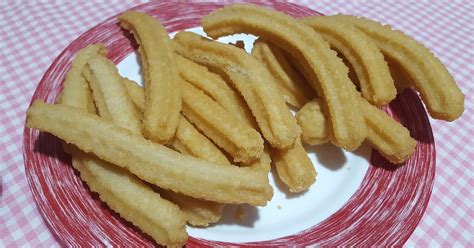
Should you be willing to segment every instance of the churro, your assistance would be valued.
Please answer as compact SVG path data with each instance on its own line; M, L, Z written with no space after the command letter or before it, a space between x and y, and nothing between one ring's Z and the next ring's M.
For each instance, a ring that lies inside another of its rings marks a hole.
M211 41L193 33L185 32L179 32L174 39L176 52L183 56L196 62L213 68L226 75L233 84L237 90L241 93L256 119L258 125L263 135L270 145L277 148L285 148L291 146L299 135L300 130L279 92L269 81L274 80L266 68L256 59L242 50L231 45L220 43L216 41Z
M227 111L205 94L187 82L183 80L183 106L182 111L183 115L217 145L223 149L231 155L235 162L251 162L259 157L263 150L263 140L258 132L254 129L247 125L240 123L238 119L231 113Z
M301 138L304 143L312 145L317 145L326 143L329 141L328 132L328 127L327 118L323 112L321 100L317 98L305 104L297 113L296 116L297 121L300 126L302 130Z
M397 92L392 79L387 65L381 52L369 37L352 25L339 21L331 16L314 16L300 19L299 21L312 28L318 33L330 44L332 48L336 50L344 56L351 65L355 72L361 89L362 96L367 99L370 103L377 105L386 105L395 98Z
M344 149L353 150L360 146L367 134L367 128L360 112L357 99L358 93L348 76L348 69L334 51L331 50L329 44L317 34L314 30L285 14L268 9L251 5L234 4L214 11L202 18L201 23L207 35L213 38L239 33L250 33L271 41L287 51L304 65L311 79L311 83L322 100L330 121L330 138Z
M143 119L144 135L149 138L159 143L166 143L172 139L176 130L178 124L181 107L181 88L179 74L176 64L173 50L170 39L166 30L157 20L143 13L130 11L122 14L118 17L120 24L123 28L132 32L139 45L139 52L141 56L142 72L144 77L145 99L145 109L143 115Z
M397 164L405 162L414 152L416 145L416 141L410 135L410 131L389 116L388 114L367 102L365 99L361 98L359 103L364 114L368 129L367 141L385 158L392 163ZM316 122L311 118L298 119L305 128L302 129L305 136L320 139L324 134L321 128L322 123ZM316 108L304 106L300 111L299 115L309 116L318 113L314 112ZM319 103L312 101L306 104L309 105L318 105Z
M96 103L100 103L102 104L97 104L99 115L104 118L110 120L118 126L125 128L136 134L141 135L141 124L134 106L132 102L129 100L127 91L122 82L122 78L119 74L114 64L103 56L94 56L88 60L84 68L83 72L92 90L92 95Z
M313 92L302 76L297 72L293 68L288 62L280 48L270 43L270 42L259 39L253 43L252 55L262 62L267 68L275 79L270 82L278 82L274 87L277 87L280 91L285 101L289 104L298 108L300 108L314 96Z
M407 73L412 78L415 89L420 92L421 97L427 108L430 115L434 118L448 121L452 121L460 117L464 110L464 96L451 75L447 69L437 57L419 42L399 31L394 30L389 26L367 19L344 15L335 15L333 19L352 24L370 37L383 54L385 56L397 62Z
M89 45L82 49L78 51L73 60L71 64L71 68L67 72L63 85L63 90L57 100L57 102L70 106L82 108L84 103L88 104L87 105L87 110L92 113L96 112L95 111L95 106L91 96L91 91L86 80L82 75L83 69L88 59L94 56L99 55L106 55L107 51L103 44L97 44L93 45Z
M268 182L267 174L246 168L223 166L190 156L180 154L162 145L157 144L145 139L98 117L73 107L47 104L37 100L27 111L27 127L34 128L50 133L67 142L75 145L80 149L86 152L92 152L100 158L128 170L143 180L169 190L198 198L225 203L246 203L262 206L272 197L273 191Z

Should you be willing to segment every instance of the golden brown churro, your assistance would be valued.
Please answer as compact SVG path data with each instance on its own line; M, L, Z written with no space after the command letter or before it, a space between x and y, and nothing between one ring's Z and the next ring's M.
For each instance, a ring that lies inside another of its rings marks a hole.
M37 100L27 111L27 127L36 128L54 135L86 152L92 152L101 159L125 168L142 179L163 188L198 198L225 203L248 203L254 205L264 205L272 197L273 191L268 182L267 174L245 168L222 166L189 156L180 154L166 147L147 140L139 136L133 135L128 131L98 117L68 106L46 104Z
M394 30L389 26L367 19L344 15L338 15L331 18L344 22L352 24L370 37L384 55L397 62L407 73L413 80L414 86L420 93L421 97L427 108L429 113L433 118L452 121L460 117L464 110L464 96L447 69L438 58L419 42L399 31Z
M363 117L358 110L359 106L357 101L358 93L347 75L348 69L334 51L330 50L329 44L320 37L314 30L285 14L264 8L251 5L234 4L214 11L202 19L201 23L205 31L209 36L214 38L237 33L250 33L271 41L281 47L303 63L311 79L312 85L317 91L323 102L330 121L330 137L340 146L348 150L354 150L360 145L366 136L367 130Z
M233 158L235 162L251 162L259 157L263 150L263 140L258 132L249 126L242 123L231 113L228 112L204 93L187 82L183 81L183 105L182 112L184 116L216 144L230 154Z
M289 63L280 48L264 40L258 39L254 44L252 54L254 56L264 64L271 73L275 79L273 82L278 82L275 86L279 89L285 101L295 107L300 108L307 102L314 97L314 93L301 75L293 69L293 68Z
M383 105L387 104L394 99L397 93L387 65L382 54L375 44L362 32L353 26L344 22L339 21L331 16L315 16L300 19L299 21L311 27L323 37L331 46L345 57L354 69L360 85L362 96L367 99L370 103L377 105Z
M129 11L119 16L120 24L123 28L132 32L139 45L139 52L141 56L142 68L145 84L145 108L143 120L144 131L144 135L159 143L166 143L172 139L176 130L178 124L181 107L181 88L178 70L176 66L173 49L168 34L163 26L155 19L143 13Z
M102 104L97 105L100 116L110 120L118 126L125 128L136 134L141 135L141 125L138 115L132 102L129 100L127 91L122 82L122 78L119 74L114 64L103 56L94 56L88 60L84 68L83 72L93 92L94 101Z
M78 51L66 75L63 86L63 90L57 100L63 104L70 106L82 108L85 101L87 104L87 110L92 113L95 112L95 107L91 95L92 94L87 82L82 75L83 68L88 60L92 57L98 55L106 55L107 51L103 44L98 44L94 45L89 45L82 49Z
M222 77L217 74L210 72L207 68L196 63L179 55L176 55L177 62L180 74L184 79L198 89L201 90L209 96L224 108L246 122L252 123L252 127L255 127L255 119L247 105L240 95L236 92L226 83Z
M329 141L328 132L329 134L328 128L327 117L323 114L321 99L317 98L306 104L300 109L296 115L296 119L302 130L301 138L304 143L312 145L317 145L326 143Z
M253 57L241 49L235 47L230 45L208 40L193 33L185 32L180 32L174 37L175 45L175 50L181 55L196 62L218 70L227 76L244 98L256 119L262 133L265 138L273 147L280 148L285 148L291 146L299 135L300 130L294 119L288 109L277 88L272 87L268 82L274 80L266 69Z
M413 153L416 146L416 141L410 135L410 131L389 116L388 114L367 102L364 98L360 98L360 102L361 110L363 111L368 128L368 134L367 139L374 149L378 150L381 155L394 164L405 162ZM324 122L319 122L319 118L316 123L314 118L303 118L298 120L304 126L303 131L305 136L309 137L310 140L314 138L319 139L326 135L321 126ZM297 115L308 116L318 114L318 109L316 108L304 106ZM319 103L312 101L306 104L308 105L318 105Z

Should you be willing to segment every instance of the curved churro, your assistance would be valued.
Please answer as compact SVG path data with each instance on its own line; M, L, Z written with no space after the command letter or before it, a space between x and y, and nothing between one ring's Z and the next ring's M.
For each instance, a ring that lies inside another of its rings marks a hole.
M80 173L82 180L84 180L92 191L98 193L101 200L105 202L111 209L120 214L120 216L129 221L138 227L153 238L159 244L169 246L181 246L185 244L188 238L185 229L186 218L176 205L162 198L152 190L146 184L125 170L86 154L81 155L75 154L76 159L73 159L73 165Z
M88 60L83 72L92 90L92 94L96 103L98 108L99 114L102 117L110 120L117 125L127 129L136 134L141 135L141 125L138 115L132 102L129 100L127 91L122 82L123 78L119 74L114 64L103 56L94 56Z
M438 58L419 42L399 31L394 30L389 26L367 19L344 15L337 15L332 17L333 19L352 24L370 37L384 55L400 64L413 80L415 89L420 92L421 97L427 107L428 111L433 118L452 121L460 117L464 110L464 96L447 69Z
M258 39L254 44L252 54L254 56L264 64L276 80L270 82L278 82L275 86L279 89L285 101L290 104L298 108L300 108L314 96L313 92L301 75L293 69L293 68L288 62L280 48L264 40Z
M202 19L201 23L206 33L214 38L237 33L250 33L271 41L286 50L294 57L300 60L311 78L311 83L322 99L330 122L331 138L342 147L348 150L354 150L360 145L366 136L367 130L358 106L357 98L359 94L347 75L348 69L334 51L330 50L329 44L325 41L312 29L289 16L275 11L251 5L234 4L214 11Z
M362 32L356 28L344 22L339 21L331 16L316 16L299 19L299 21L309 26L321 35L331 46L345 57L354 69L360 85L362 96L375 105L386 105L395 98L397 92L392 79L387 65L382 54L375 44Z
M90 58L97 55L101 55L105 56L107 52L106 47L102 44L98 44L94 45L89 45L82 49L78 51L73 60L71 66L66 75L63 85L63 89L57 101L65 105L82 108L84 103L86 103L86 107L89 112L94 113L95 111L95 106L91 96L91 91L86 80L82 75L83 69L89 59Z
M139 52L141 56L142 68L142 72L144 77L145 95L145 108L143 120L144 132L145 136L159 143L165 143L172 139L176 130L178 124L181 107L181 88L179 76L175 61L174 54L170 39L166 30L157 20L143 13L135 12L125 12L118 17L120 24L123 28L132 32L139 45Z
M273 191L268 182L267 174L246 168L219 165L187 155L180 154L162 145L157 144L145 139L98 117L73 107L47 104L37 100L27 111L27 127L36 128L54 135L86 152L92 152L100 158L128 170L142 179L157 186L187 195L212 201L227 203L248 203L254 205L264 205L272 197Z
M361 110L364 114L368 129L367 141L384 157L389 161L396 164L406 161L414 152L417 142L410 135L410 131L389 116L388 114L367 102L364 98L360 98L360 102ZM311 118L298 119L305 128L303 128L304 135L311 138L314 137L318 139L328 134L323 132L321 128L322 123L316 122ZM300 110L299 114L306 116L317 114L314 107L305 107ZM307 105L316 105L320 104L314 100L307 103Z
M216 41L211 41L193 33L185 32L180 32L174 37L175 45L175 49L179 54L196 62L213 68L225 74L243 96L256 119L258 125L263 135L266 139L273 147L284 148L291 146L299 135L300 130L279 92L269 81L274 80L266 69L253 57L242 50L231 45L220 43Z
M323 114L321 99L317 98L307 103L300 109L296 115L296 119L302 130L301 138L304 143L312 145L317 145L326 143L329 141L328 132L329 134L328 128L327 117Z
M263 150L263 141L259 133L254 129L247 125L240 123L238 119L228 112L204 93L185 81L183 83L183 105L182 112L184 116L216 144L230 154L233 158L235 162L250 162L258 158L261 154Z
M196 88L201 90L209 96L224 108L237 117L247 122L252 124L252 127L255 127L255 119L247 105L240 95L236 92L226 83L222 77L217 74L210 72L207 68L196 63L179 55L175 55L179 70L180 75Z

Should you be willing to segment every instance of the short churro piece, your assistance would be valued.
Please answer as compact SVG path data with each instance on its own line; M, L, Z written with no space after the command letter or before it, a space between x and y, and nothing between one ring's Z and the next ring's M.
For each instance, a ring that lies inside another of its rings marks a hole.
M233 158L235 162L250 162L258 158L261 154L263 150L263 141L259 133L254 129L247 125L242 123L231 113L227 111L205 94L187 82L183 81L183 105L182 112L184 116L216 144L230 154Z
M395 164L405 162L413 153L416 146L416 141L410 135L410 131L389 116L388 114L367 102L364 98L360 98L360 105L365 117L368 129L367 141L386 159ZM304 135L311 138L315 137L319 139L323 136L323 132L321 131L319 122L315 123L313 118L306 118L300 120L306 128L303 128ZM309 116L312 114L318 114L314 112L314 108L304 106L298 114ZM312 101L306 104L315 105L319 104Z
M381 52L369 37L352 25L339 21L331 16L316 16L299 19L299 21L311 27L323 37L332 47L343 55L351 65L354 70L360 85L362 96L367 99L370 103L377 105L383 105L387 104L395 98L396 94L396 90L387 65Z
M327 143L329 141L328 132L328 127L327 118L324 114L322 108L320 99L317 98L304 105L296 115L296 119L302 130L301 138L304 143L312 145L315 145Z
M353 150L360 146L367 134L367 128L360 112L357 99L359 94L348 76L348 69L334 51L331 50L329 44L311 28L299 22L288 15L264 8L251 5L234 4L214 11L202 18L201 23L206 33L213 38L239 33L250 33L271 41L285 50L301 62L310 77L310 82L321 98L330 122L330 138L346 150Z
M241 93L256 119L258 125L264 137L273 147L280 148L285 148L291 146L299 135L300 130L279 92L269 81L274 80L266 68L256 59L242 50L231 45L220 43L216 41L211 41L193 33L185 32L179 32L174 39L177 53L194 61L220 71L223 75L224 73L234 85L237 90Z
M264 40L258 39L254 44L252 52L252 55L262 62L272 74L275 80L271 82L278 82L275 86L279 89L285 101L295 107L300 108L314 96L314 94L310 87L302 76L296 71L293 68L289 63L280 48Z
M174 54L170 39L166 30L157 20L143 13L137 12L126 12L118 17L120 24L123 28L132 32L139 45L139 52L141 56L142 68L142 72L144 77L145 99L145 108L143 118L144 135L149 138L159 143L166 143L172 139L176 130L178 124L181 107L181 88L178 70L175 61Z
M263 173L247 168L241 168L233 166L223 166L190 156L181 154L168 148L145 139L98 117L74 107L47 104L37 100L27 111L27 127L36 128L54 135L68 143L72 143L85 152L91 152L100 158L128 170L143 180L163 188L194 197L224 203L246 203L262 206L272 197L273 191L268 182L267 173Z
M420 92L421 97L427 108L429 113L433 118L452 121L460 117L464 110L464 96L447 69L438 58L419 42L399 31L393 30L390 26L381 24L375 21L363 18L358 18L353 16L337 15L331 18L337 20L352 24L370 37L384 55L392 60L396 61L407 73L413 80L415 89Z
M282 150L272 150L272 157L279 177L289 188L289 192L300 192L305 190L309 188L316 180L317 173L313 165L301 143L302 142L298 140L291 148Z

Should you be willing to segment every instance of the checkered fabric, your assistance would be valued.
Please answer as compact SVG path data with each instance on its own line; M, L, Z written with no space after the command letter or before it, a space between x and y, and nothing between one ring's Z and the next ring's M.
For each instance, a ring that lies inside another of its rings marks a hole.
M368 17L388 24L412 36L432 50L448 68L466 95L466 111L462 118L452 123L431 120L436 144L437 158L437 172L433 192L425 214L420 223L406 244L407 247L420 246L474 246L473 233L473 168L474 154L472 141L474 117L473 81L474 73L473 55L474 33L473 21L474 5L468 1L298 1L296 2L325 14L345 13ZM38 212L26 180L22 154L22 136L26 110L31 97L40 79L54 59L68 44L82 33L113 14L127 9L140 3L136 2L58 1L53 2L15 1L1 1L0 6L0 25L1 29L0 50L0 119L1 219L1 234L0 246L60 246L57 242Z

